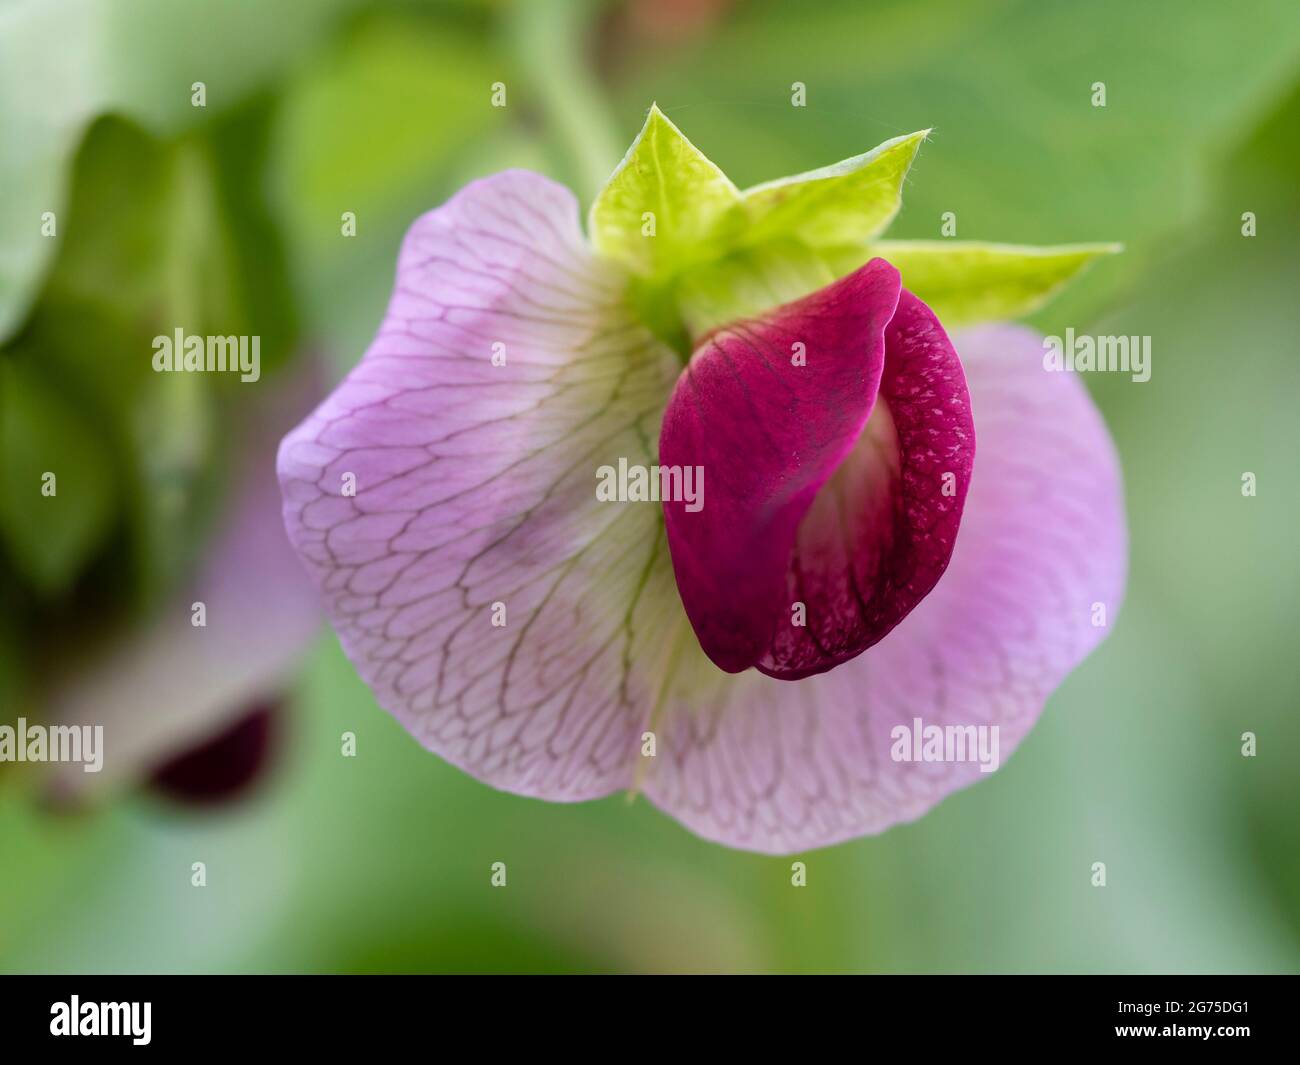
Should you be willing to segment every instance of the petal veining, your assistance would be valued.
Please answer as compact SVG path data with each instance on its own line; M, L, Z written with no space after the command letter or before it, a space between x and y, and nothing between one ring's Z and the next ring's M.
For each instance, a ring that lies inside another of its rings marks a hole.
M320 586L343 647L377 697L425 746L496 787L555 800L589 799L630 784L638 738L653 699L662 633L676 611L656 505L596 500L596 470L621 458L652 464L662 409L680 365L627 311L620 269L593 256L582 238L574 196L540 175L513 170L475 183L413 225L404 242L388 314L364 358L322 406L283 441L279 462L288 534Z

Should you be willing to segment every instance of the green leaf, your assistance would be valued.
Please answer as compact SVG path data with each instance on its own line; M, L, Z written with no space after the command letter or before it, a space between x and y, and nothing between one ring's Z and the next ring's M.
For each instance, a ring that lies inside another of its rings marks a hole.
M239 418L220 416L223 405L238 411L258 384L244 384L225 376L155 373L152 367L153 339L181 328L190 335L252 335L261 337L263 381L296 345L292 303L284 282L276 235L250 193L259 186L261 150L266 128L259 108L235 108L209 125L172 141L158 140L130 122L110 116L94 122L77 153L67 210L67 232L41 296L5 357L18 358L58 386L61 397L83 413L98 435L97 453L114 468L121 514L120 530L90 574L105 599L124 609L148 607L188 569L202 543L217 488L226 471L216 461L228 436L239 432Z
M720 249L712 242L726 219L736 220L733 213L741 203L741 194L721 170L705 156L653 105L643 128L591 207L589 225L590 238L598 251L627 265L635 273L655 277L670 276L689 264L714 257Z
M743 201L747 219L744 244L758 244L770 239L797 238L813 247L866 242L884 230L893 219L901 206L902 183L920 146L931 131L926 130L891 139L868 152L810 172L758 185L743 192Z
M811 171L761 184L742 192L653 105L642 131L594 203L590 215L590 235L597 250L624 263L636 274L654 279L671 277L699 264L715 262L739 249L798 241L812 248L865 242L880 233L900 210L902 182L928 130L894 138L863 154Z
M643 319L657 335L685 355L692 349L692 339L733 318L752 315L805 295L853 271L874 256L883 256L899 269L906 287L927 302L947 325L1019 317L1034 311L1098 256L1119 251L1118 244L1085 244L1043 248L973 242L871 241L899 212L903 181L928 130L895 138L870 151L833 165L737 192L734 185L653 106L645 127L591 210L591 234L597 249L620 260L635 272L630 295Z
M904 286L928 304L946 326L1022 317L1035 311L1096 258L1122 250L1117 244L1074 245L1042 248L957 241L880 241L864 246L812 248L792 239L740 251L682 276L673 289L682 320L690 334L696 337L730 320L753 315L808 294L857 269L873 257L883 257L899 269Z
M23 363L10 356L0 359L0 540L34 588L47 595L55 595L68 589L78 571L109 530L114 511L114 471L104 451L101 435L86 423L77 407Z
M884 257L901 272L903 286L928 304L947 327L981 321L1014 319L1032 313L1096 259L1123 250L1119 244L1088 244L1039 247L972 242L920 241L878 241L865 249L842 249L828 256L839 276L875 256Z
M759 312L834 280L819 249L853 243L860 247L888 225L900 208L902 183L928 130L894 138L871 151L819 169L761 184L742 193L655 106L639 136L592 206L589 229L595 248L633 271L632 300L651 329L680 352L688 355L694 337L731 317Z

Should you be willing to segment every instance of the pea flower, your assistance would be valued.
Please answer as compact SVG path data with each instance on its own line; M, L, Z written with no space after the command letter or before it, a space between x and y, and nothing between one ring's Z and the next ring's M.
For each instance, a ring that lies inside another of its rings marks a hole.
M995 765L954 754L953 742L991 733L1003 757L1017 746L1063 678L1100 642L1122 599L1126 550L1118 462L1104 424L1077 378L1044 370L1039 337L1014 324L979 325L950 340L943 325L1013 317L1035 306L1108 246L1041 249L968 243L880 241L923 133L898 138L843 163L741 192L655 108L641 134L592 206L586 240L573 194L543 176L515 170L477 181L414 223L403 243L388 312L365 356L329 398L282 442L278 464L288 536L308 567L345 650L379 701L427 748L496 788L553 801L585 801L630 788L706 839L758 852L788 853L839 842L915 818Z
M281 380L266 379L264 392L251 398L241 412L239 446L233 454L229 498L192 577L167 600L158 615L67 672L49 695L47 711L52 725L103 728L105 753L102 772L86 774L77 763L54 764L47 791L56 804L76 805L145 780L172 800L201 805L243 794L267 765L282 731L279 707L300 661L320 628L318 600L286 541L278 517L278 492L270 467L278 438L322 396L315 364L307 359ZM203 607L203 626L191 624L197 605Z

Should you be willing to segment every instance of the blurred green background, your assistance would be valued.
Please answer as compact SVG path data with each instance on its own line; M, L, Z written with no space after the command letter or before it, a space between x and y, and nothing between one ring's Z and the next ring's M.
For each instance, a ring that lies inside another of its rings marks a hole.
M48 0L0 6L0 466L0 644L0 718L12 720L94 635L139 624L194 565L223 498L221 454L241 423L241 386L148 371L153 321L187 320L263 337L263 375L319 351L336 377L356 361L381 317L403 228L470 178L514 165L544 170L589 196L634 136L652 100L741 186L830 163L912 129L935 127L910 176L893 236L938 238L941 212L956 212L959 238L1031 243L1122 240L1127 253L1099 264L1033 320L1043 330L1152 335L1151 382L1098 374L1088 380L1123 456L1132 546L1128 600L1108 642L1058 691L1019 753L996 775L908 826L807 856L808 887L790 886L790 861L737 853L700 841L639 799L561 807L496 793L426 753L377 707L327 631L306 658L286 711L288 741L250 798L194 812L139 787L77 814L51 812L24 774L0 771L0 969L8 971L1300 971L1300 655L1296 655L1300 444L1300 8L1293 1L916 2L363 3L344 0ZM12 487L55 454L79 479L51 516L34 520ZM508 862L509 888L489 887L489 866ZM339 239L342 210L357 212L357 238ZM208 888L190 888L190 863L207 862ZM357 733L358 757L338 756L342 731ZM1258 757L1241 757L1242 732L1258 734ZM58 212L58 237L40 235L45 210ZM1108 886L1090 886L1092 862L1107 863ZM496 81L508 86L508 107L488 106ZM807 84L807 107L790 106L792 82ZM209 106L191 107L191 83L202 80ZM1257 214L1258 236L1241 236L1244 211ZM1257 474L1258 496L1241 495L1245 471ZM1091 106L1096 81L1106 83L1107 107Z

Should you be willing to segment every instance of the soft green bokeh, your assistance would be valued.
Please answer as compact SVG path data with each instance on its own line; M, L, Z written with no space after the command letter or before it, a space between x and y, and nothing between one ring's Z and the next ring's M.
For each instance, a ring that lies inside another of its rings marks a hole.
M667 25L652 7L479 4L295 4L290 33L273 17L244 24L255 4L198 4L173 49L153 48L155 30L75 17L80 45L54 58L59 10L0 49L0 123L0 168L8 191L0 225L38 228L43 205L101 204L97 243L6 241L0 251L0 318L19 305L4 370L69 383L49 402L81 413L81 434L36 403L22 405L72 450L97 433L104 451L83 468L111 493L42 546L47 553L101 550L136 564L82 574L78 591L164 581L186 556L152 558L148 543L192 543L147 507L165 483L184 485L191 507L172 517L182 532L221 496L197 467L238 413L238 394L158 395L151 375L95 374L96 359L129 358L165 298L328 353L339 372L356 360L381 316L403 227L469 179L513 164L545 169L590 194L592 158L633 139L652 100L741 187L828 164L915 129L936 128L914 162L891 238L938 240L943 213L957 214L957 239L1035 244L1123 242L1031 320L1045 330L1152 336L1152 380L1100 373L1088 379L1123 457L1131 541L1129 596L1108 640L1061 688L1022 747L1000 772L908 826L807 856L808 887L790 886L790 861L733 852L698 840L640 800L557 806L496 793L423 751L373 700L328 633L311 654L295 688L283 759L260 793L242 804L196 816L141 792L83 814L51 816L12 775L0 771L0 970L219 971L1300 971L1300 670L1296 664L1300 424L1300 256L1300 9L1290 0L1230 4L850 1L838 4L745 4L713 20ZM99 600L46 599L19 583L18 556L0 555L0 698L9 717L33 671L26 619L74 616ZM204 77L234 98L204 117L188 111L189 84ZM588 27L581 38L543 60L547 26ZM142 204L156 205L125 233L109 227ZM492 862L508 862L509 887L489 887ZM207 862L208 888L189 887L191 862ZM358 214L354 243L338 236L342 212ZM488 104L494 81L510 87L503 113ZM358 757L339 757L342 731L357 733ZM1258 734L1258 757L1240 756L1244 731ZM1093 862L1107 863L1107 887L1090 886ZM92 127L101 100L123 115ZM806 83L807 107L791 106L792 83ZM1258 236L1240 234L1245 211L1257 215ZM142 424L168 447L138 446ZM1244 472L1256 474L1258 495L1242 496ZM1092 106L1094 82L1106 83L1106 107Z

